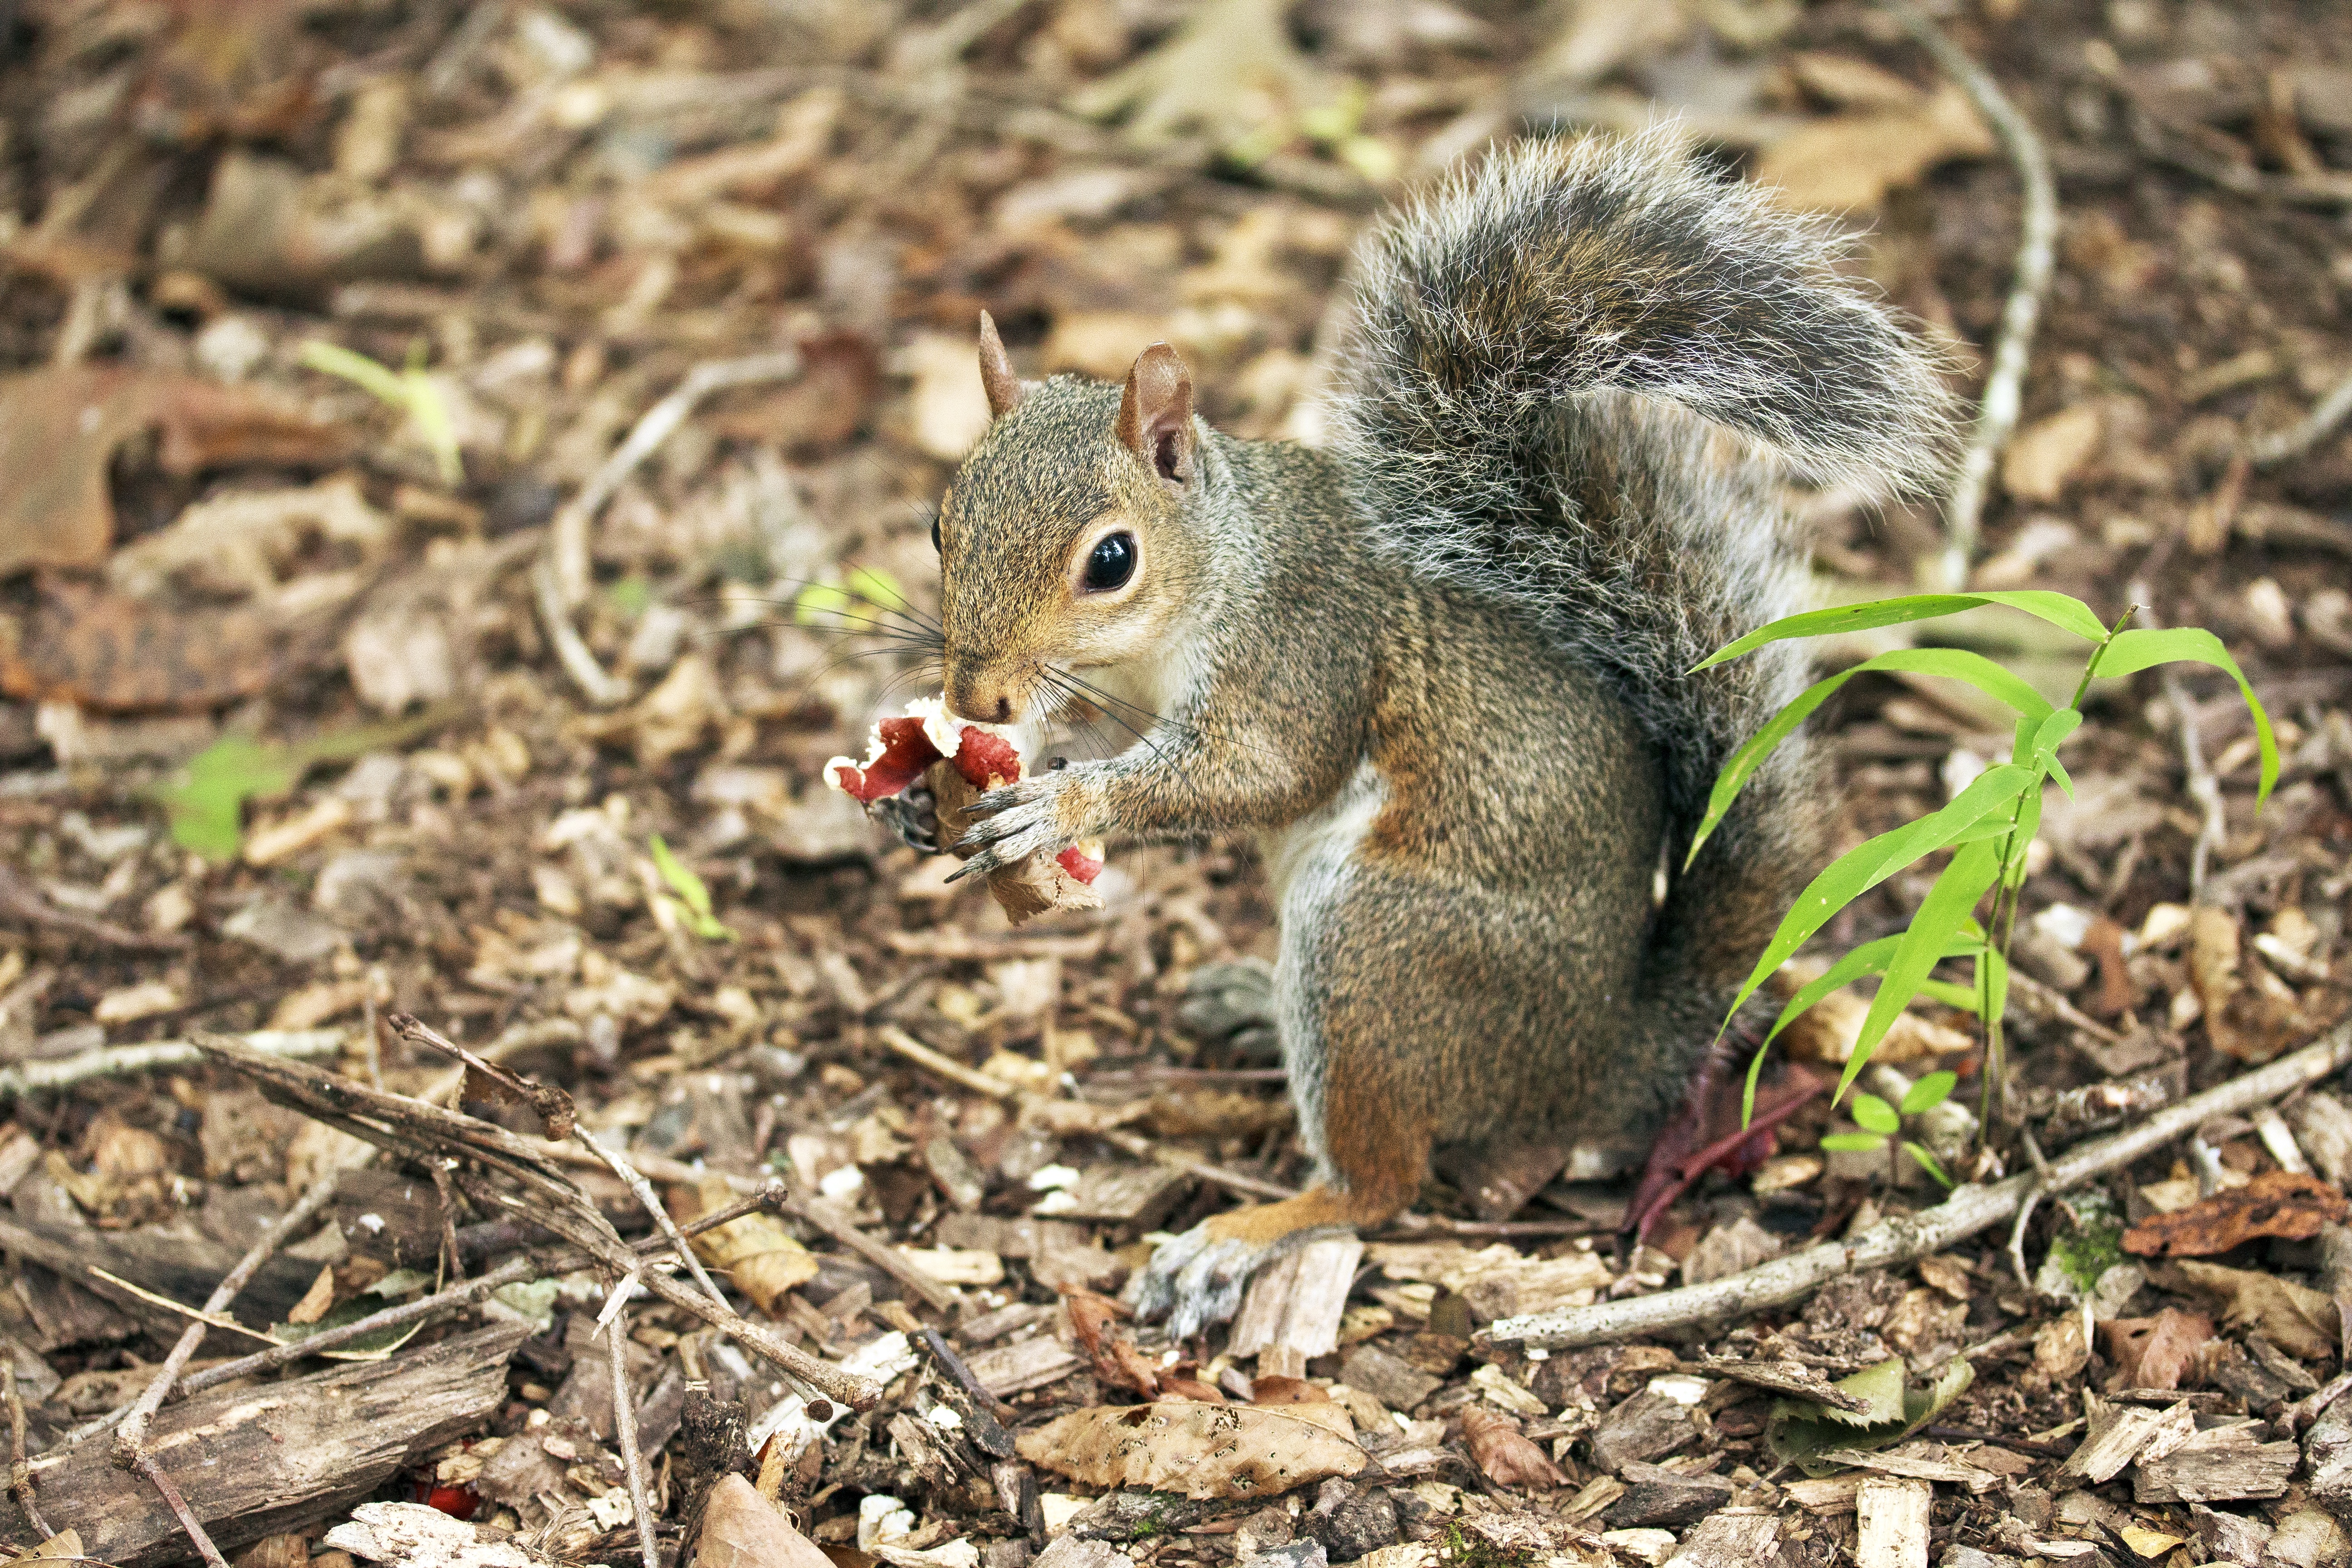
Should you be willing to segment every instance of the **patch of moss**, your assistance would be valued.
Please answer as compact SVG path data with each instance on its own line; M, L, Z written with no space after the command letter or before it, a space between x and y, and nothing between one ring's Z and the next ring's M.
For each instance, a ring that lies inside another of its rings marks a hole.
M2105 1271L2125 1261L2120 1243L2124 1228L2123 1219L2108 1194L2095 1187L2077 1195L2061 1206L2072 1222L2072 1228L2053 1239L2049 1255L2086 1296L2092 1292Z

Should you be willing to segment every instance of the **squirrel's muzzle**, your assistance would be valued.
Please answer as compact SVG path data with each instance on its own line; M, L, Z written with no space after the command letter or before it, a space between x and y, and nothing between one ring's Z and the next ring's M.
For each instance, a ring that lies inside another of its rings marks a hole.
M1007 677L993 670L957 668L951 659L946 683L946 705L951 714L965 721L994 724L1011 723L1020 716L1021 704L1013 683Z

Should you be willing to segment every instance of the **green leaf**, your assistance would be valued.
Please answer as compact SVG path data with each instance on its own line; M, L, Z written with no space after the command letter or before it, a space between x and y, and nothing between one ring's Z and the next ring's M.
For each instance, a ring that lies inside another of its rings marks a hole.
M234 858L241 847L243 806L247 800L278 798L291 791L302 770L299 760L288 748L262 743L243 736L227 736L192 758L175 779L158 789L173 841L182 847L216 861Z
M1851 1110L1852 1119L1865 1131L1881 1134L1892 1134L1900 1130L1900 1119L1894 1108L1878 1096L1865 1092L1856 1092Z
M1948 1190L1955 1184L1931 1153L1918 1143L1906 1141L1901 1147L1934 1179Z
M1992 829L2005 834L2008 805L2021 790L2039 783L2034 773L2011 763L1990 767L1944 807L1913 823L1875 837L1842 857L1812 879L1783 919L1727 1014L1727 1021L1774 972L1841 909L1865 891L1936 850L1948 847L1998 812L2003 814Z
M300 365L345 379L394 407L406 407L408 395L402 374L365 355L328 342L314 340L304 342L297 359Z
M1888 1141L1886 1137L1871 1133L1832 1133L1822 1137L1819 1142L1819 1147L1835 1152L1872 1152L1885 1149Z
M1904 1115L1916 1115L1942 1103L1948 1099L1958 1082L1958 1074L1948 1069L1927 1074L1918 1079L1906 1094L1901 1101L1900 1110Z
M1841 1381L1835 1386L1872 1400L1873 1410L1862 1415L1844 1415L1807 1400L1777 1401L1768 1419L1765 1438L1768 1450L1780 1463L1795 1465L1814 1479L1833 1473L1843 1467L1819 1459L1821 1454L1840 1449L1867 1451L1884 1449L1906 1439L1946 1411L1972 1383L1973 1370L1965 1357L1954 1357L1931 1386L1916 1390L1906 1387L1904 1363L1898 1359L1878 1364Z
M2106 628L2094 613L2078 600L2049 591L2028 590L1954 595L1908 595L1804 613L1778 620L1731 643L1693 668L1703 669L1776 641L1843 634L1948 616L1991 603L2020 610L2096 644L2107 641Z
M697 873L676 858L660 835L649 837L649 853L656 869L676 896L681 919L694 935L705 941L727 941L735 938L731 930L715 917L708 889Z
M2028 684L1981 655L1958 649L1899 649L1881 654L1815 684L1781 709L1725 763L1713 788L1705 817L1694 836L1685 864L1693 860L1754 772L1774 750L1843 685L1861 675L1878 672L1923 674L1961 680L2021 712L2029 721L2040 721L2052 712L2052 705Z
M1944 954L1951 937L2000 873L2000 858L1997 847L1989 841L1964 846L1946 867L1904 932L1901 944L1889 963L1832 1099L1833 1105L1842 1098L1890 1026Z
M851 569L846 577L846 588L851 595L884 608L900 609L908 607L908 602L901 587L890 574L877 568L860 566Z
M2261 754L2261 770L2256 804L2265 802L2279 775L2280 761L2273 726L2251 683L2217 637L2203 628L2132 629L2117 635L2095 660L2095 673L2101 678L2126 676L2165 662L2189 662L2204 664L2225 671L2234 679L2254 721Z
M333 1306L316 1321L302 1324L277 1323L270 1326L271 1336L280 1343L297 1343L327 1330L340 1328L385 1309L385 1300L374 1293L363 1292ZM349 1361L381 1361L396 1352L426 1325L422 1320L381 1330L316 1353L325 1359Z
M844 614L852 610L854 602L850 595L838 586L818 583L810 583L795 597L793 603L793 619L795 624L805 626L824 624L826 617Z
M641 573L632 572L612 583L605 591L608 601L625 617L635 619L643 615L652 603L652 588L649 580Z
M2053 755L2060 744L2078 728L2084 720L2080 710L2068 708L2053 710L2040 723L2032 744L2031 752L2034 759Z

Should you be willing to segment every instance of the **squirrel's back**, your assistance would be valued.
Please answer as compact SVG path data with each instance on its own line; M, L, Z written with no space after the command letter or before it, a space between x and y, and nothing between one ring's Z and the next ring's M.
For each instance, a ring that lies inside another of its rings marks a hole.
M1804 683L1804 655L1788 643L1693 676L1691 667L1733 638L1805 605L1806 559L1780 497L1785 473L1909 490L1931 482L1948 461L1952 417L1937 356L1885 308L1834 270L1836 241L1822 225L1780 212L1756 187L1716 178L1656 133L1628 140L1535 140L1517 142L1386 220L1368 241L1343 392L1336 402L1336 447L1378 546L1421 574L1517 608L1616 691L1661 754L1667 800L1667 859L1676 868L1722 763ZM1666 903L1652 969L1658 988L1709 989L1745 971L1805 866L1821 788L1801 747L1784 747L1767 765Z

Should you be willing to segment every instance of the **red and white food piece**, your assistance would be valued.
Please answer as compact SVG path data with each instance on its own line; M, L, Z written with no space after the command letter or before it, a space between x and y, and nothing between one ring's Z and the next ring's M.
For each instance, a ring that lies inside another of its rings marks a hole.
M905 715L878 721L871 731L867 753L862 764L845 755L832 758L823 770L827 783L865 805L903 793L940 760L948 760L975 790L984 791L1019 781L1026 772L1014 739L1006 728L961 720L946 712L942 698L910 701ZM1055 859L1078 883L1092 884L1104 866L1104 846L1097 840L1065 848Z

